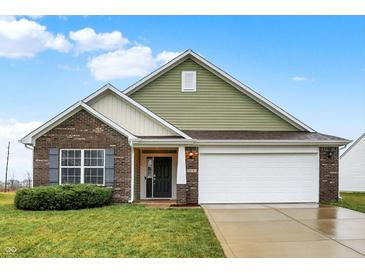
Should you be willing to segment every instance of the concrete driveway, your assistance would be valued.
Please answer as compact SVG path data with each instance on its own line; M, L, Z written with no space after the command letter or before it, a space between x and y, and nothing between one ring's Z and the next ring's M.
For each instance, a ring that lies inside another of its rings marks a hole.
M216 235L222 246L227 257L281 257L365 257L365 214L347 209L330 206L320 206L316 204L225 204L223 205L202 205L214 230Z

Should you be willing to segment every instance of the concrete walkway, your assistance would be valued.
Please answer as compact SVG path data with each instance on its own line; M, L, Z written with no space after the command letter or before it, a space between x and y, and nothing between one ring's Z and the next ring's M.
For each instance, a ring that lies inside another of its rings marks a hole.
M222 204L220 205L202 205L214 230L216 235L222 246L227 257L246 257L265 258L274 257L278 258L293 257L365 257L365 214L347 209L330 206L320 206L316 204Z

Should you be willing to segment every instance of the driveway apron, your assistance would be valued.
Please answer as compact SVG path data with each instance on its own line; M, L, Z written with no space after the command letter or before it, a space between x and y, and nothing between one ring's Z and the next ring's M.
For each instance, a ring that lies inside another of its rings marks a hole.
M344 208L314 204L208 204L202 206L207 215L216 235L222 246L227 257L280 258L297 257L328 258L341 257L347 258L354 257L365 257L365 214Z

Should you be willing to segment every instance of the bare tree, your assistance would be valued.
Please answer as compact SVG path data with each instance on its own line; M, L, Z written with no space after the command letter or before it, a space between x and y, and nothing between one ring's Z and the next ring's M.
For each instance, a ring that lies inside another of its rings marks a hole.
M5 185L4 187L6 193L7 190L7 182L8 168L9 156L10 146L10 142L8 142L7 153L6 167L5 178Z
M26 173L27 187L30 188L31 188L32 181L32 177L30 172L28 170Z

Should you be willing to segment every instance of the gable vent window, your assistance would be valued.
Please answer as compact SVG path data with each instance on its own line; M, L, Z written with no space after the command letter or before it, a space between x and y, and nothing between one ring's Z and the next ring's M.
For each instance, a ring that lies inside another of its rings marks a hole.
M182 77L181 75L182 85L182 91L185 92L195 92L196 90L196 71L182 71Z

